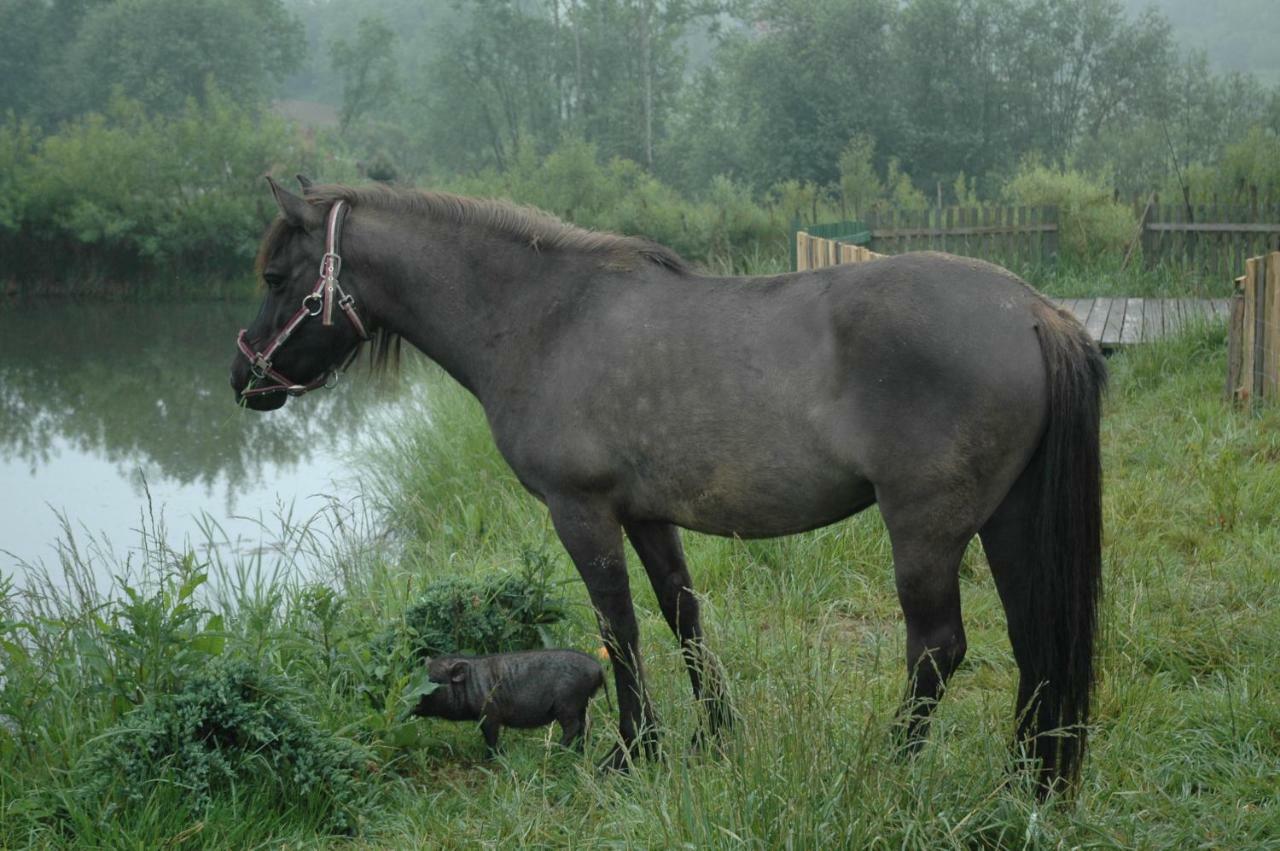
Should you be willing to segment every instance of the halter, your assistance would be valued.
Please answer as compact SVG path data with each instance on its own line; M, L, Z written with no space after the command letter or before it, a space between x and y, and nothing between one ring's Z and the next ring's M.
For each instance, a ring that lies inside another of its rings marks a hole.
M362 342L369 340L369 334L355 310L353 297L340 286L338 278L342 262L338 252L341 229L347 203L339 199L332 206L327 216L325 252L321 260L318 280L313 290L303 297L300 307L261 352L254 351L246 341L247 329L241 329L237 338L237 347L250 362L252 375L257 379L272 379L276 384L243 389L240 394L242 398L284 391L292 396L298 396L323 386L332 386L336 381L338 370L330 368L307 384L298 384L272 367L272 358L307 317L321 316L324 327L333 325L333 308L335 301L345 314L361 338L345 358L340 369L345 370L355 357Z

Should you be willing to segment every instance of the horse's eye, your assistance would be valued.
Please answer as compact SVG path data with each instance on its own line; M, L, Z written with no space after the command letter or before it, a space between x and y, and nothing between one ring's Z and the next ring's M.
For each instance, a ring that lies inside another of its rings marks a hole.
M284 278L281 276L273 274L264 274L264 282L269 289L274 290L279 289L285 282Z

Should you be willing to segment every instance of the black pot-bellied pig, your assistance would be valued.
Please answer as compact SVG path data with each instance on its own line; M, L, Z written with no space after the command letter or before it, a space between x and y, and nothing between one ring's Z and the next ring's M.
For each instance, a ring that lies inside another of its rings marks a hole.
M478 720L490 755L497 752L500 727L534 728L558 721L563 731L561 742L564 746L581 746L589 700L603 684L603 671L598 661L585 653L571 650L535 650L482 656L447 655L427 661L429 681L439 687L421 697L412 714L454 720Z

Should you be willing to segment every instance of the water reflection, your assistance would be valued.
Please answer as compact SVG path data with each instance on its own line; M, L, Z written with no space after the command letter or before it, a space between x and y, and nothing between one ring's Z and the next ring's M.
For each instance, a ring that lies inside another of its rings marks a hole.
M361 376L334 391L314 393L267 416L235 407L227 379L236 329L252 317L253 304L91 304L51 301L0 305L0 548L28 560L53 542L32 537L57 533L51 505L90 529L103 529L137 517L146 483L175 523L174 512L253 515L323 489L345 470L344 455L402 393Z

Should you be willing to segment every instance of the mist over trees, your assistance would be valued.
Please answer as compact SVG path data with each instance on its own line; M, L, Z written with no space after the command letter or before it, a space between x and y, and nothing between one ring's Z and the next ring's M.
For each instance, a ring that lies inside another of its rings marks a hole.
M1169 19L1153 7L1138 11L1117 0L652 0L373 0L356 5L329 0L0 0L0 183L16 193L0 203L0 239L30 236L120 247L159 260L195 250L165 223L169 214L208 237L270 213L248 204L261 173L304 167L326 180L360 177L518 198L591 226L642 229L700 258L781 238L791 218L853 217L874 207L997 200L1054 203L1048 184L1089 199L1153 191L1201 196L1280 192L1280 89L1246 73L1216 71L1206 55L1183 48ZM68 151L77 146L139 181L102 193ZM337 118L299 125L279 120L280 98ZM207 120L220 140L237 127L254 141L219 149L188 129ZM97 201L90 214L67 196L78 189ZM95 227L99 214L126 224ZM246 252L241 233L233 255Z

